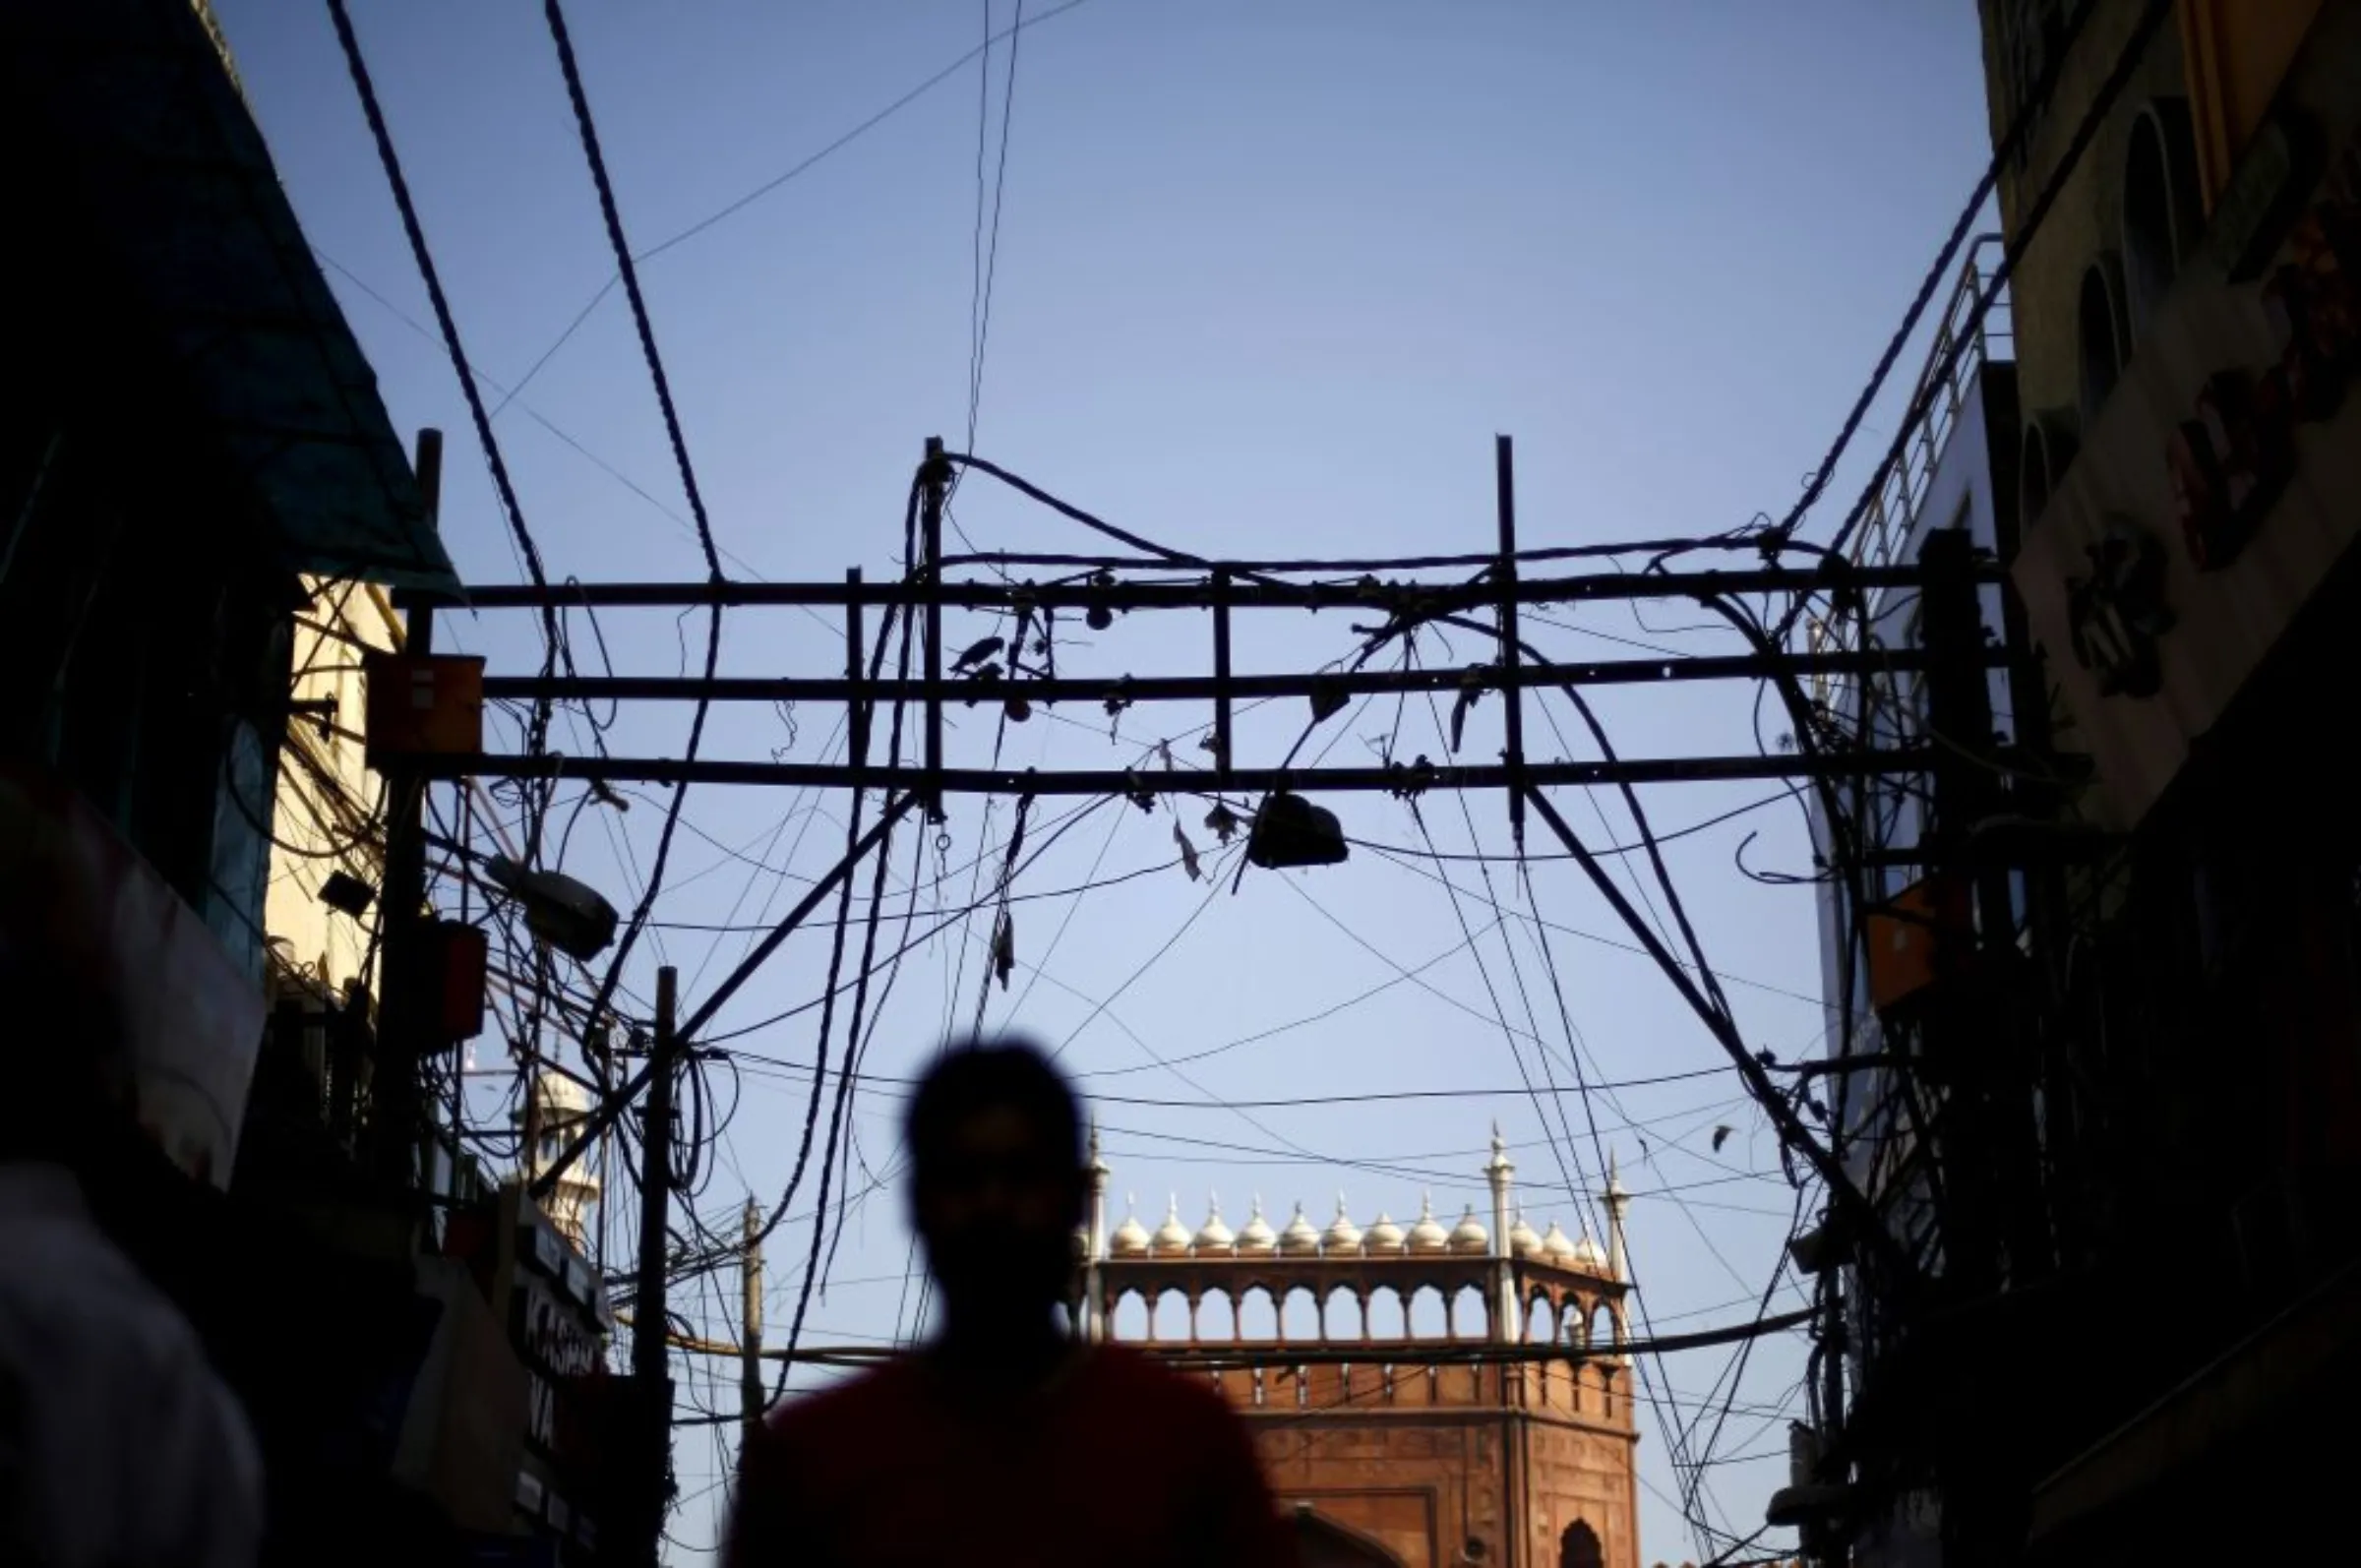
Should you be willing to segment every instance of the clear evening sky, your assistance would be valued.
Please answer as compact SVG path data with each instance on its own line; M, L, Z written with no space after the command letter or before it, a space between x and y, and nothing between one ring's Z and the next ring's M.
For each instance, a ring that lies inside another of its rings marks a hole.
M1668 0L1648 4L1370 0L1090 0L1020 32L1003 183L998 179L1009 46L1003 42L795 177L644 263L643 278L698 478L731 571L786 579L894 573L905 486L926 436L967 439L982 107L987 248L995 184L1002 200L975 450L1142 534L1204 555L1362 556L1490 548L1492 434L1513 433L1527 545L1717 532L1790 504L1898 320L1988 151L1974 9L1964 0ZM1359 1221L1482 1202L1482 1153L1495 1117L1511 1142L1536 1225L1586 1217L1562 1186L1596 1188L1599 1147L1620 1154L1647 1314L1665 1332L1751 1318L1793 1211L1772 1135L1729 1072L1628 1090L1543 1116L1519 1070L1571 1082L1570 1042L1530 918L1543 916L1585 1074L1625 1081L1717 1066L1719 1051L1570 866L1432 862L1363 849L1344 868L1193 884L1177 864L1176 824L1211 859L1202 804L1148 815L1119 802L1084 816L1015 885L1016 972L987 1011L1064 1050L1101 1104L1115 1182L1153 1227L1174 1191L1193 1227L1216 1189L1234 1227L1258 1192L1276 1225L1299 1199L1325 1225L1341 1188ZM630 236L644 253L794 168L1015 20L1012 3L896 0L620 6L576 0L569 15ZM513 388L615 271L539 5L356 0L356 20L474 365ZM323 5L218 0L255 112L398 426L449 432L443 529L464 578L514 581L519 570ZM496 422L552 576L695 579L703 567L621 291L611 293ZM651 934L626 975L638 998L668 958L694 1003L752 938L680 927L774 919L809 878L842 850L844 799L695 790ZM1805 870L1799 813L1782 804L1668 845L1665 854L1751 1040L1792 1057L1821 1029L1811 891L1753 883L1734 867ZM909 1327L908 1239L891 1182L897 1100L878 1084L857 1101L849 1223L806 1342L868 1344ZM1706 1471L1705 1523L1745 1537L1782 1479L1804 1347L1792 1338L1755 1347ZM775 1203L802 1124L805 1073L749 1057L694 1209L732 1236L747 1190ZM905 959L865 1070L905 1075L975 1008L989 917ZM1752 752L1752 693L1688 687L1598 703L1626 755ZM1006 732L1012 765L1124 766L1161 735L1193 756L1201 713L1066 709ZM1670 609L1565 612L1532 633L1559 658L1736 648ZM1060 646L1060 673L1205 673L1205 622L1133 618ZM842 625L765 610L725 622L725 673L828 673L842 667ZM661 800L582 814L565 864L628 908L651 859ZM920 856L919 911L970 902L975 859L1003 845L1012 811L964 801ZM675 1562L703 1560L735 1439L719 1424L681 1431ZM1643 1560L1704 1557L1658 1417L1642 1413ZM1072 526L978 479L957 497L959 524L985 548L1094 549ZM835 714L717 711L706 754L825 758ZM1333 762L1444 752L1431 712L1355 709L1315 737ZM829 946L820 920L724 1010L716 1035L814 998ZM1276 617L1241 631L1241 668L1307 668L1353 651L1345 617ZM670 675L702 652L701 619L602 617L618 668ZM1714 1430L1729 1353L1708 1350L1648 1368L1664 1416ZM1437 849L1507 848L1503 802L1429 796L1419 809ZM771 1340L784 1338L812 1233L810 1183L769 1244ZM446 637L520 674L538 661L528 618L454 615ZM1774 787L1671 785L1645 792L1660 832L1767 798ZM1423 854L1422 824L1400 801L1331 798L1355 837ZM687 710L636 707L607 737L617 754L679 755ZM808 1067L817 1019L807 1011L728 1045ZM682 1287L681 1311L732 1339L739 1288L728 1274ZM1285 703L1243 726L1241 760L1275 761L1303 719ZM1596 754L1555 698L1533 720L1535 755ZM955 713L954 761L988 759L996 729L985 709ZM1628 836L1620 803L1562 798L1595 842ZM1220 1103L1439 1089L1460 1096L1230 1110ZM735 1410L734 1364L681 1372L702 1405ZM897 939L913 840L897 840L886 945ZM1866 472L1853 460L1817 524L1823 537ZM1497 750L1496 698L1470 729L1471 754ZM1035 844L1073 804L1048 801L1028 828ZM1869 448L1891 439L1892 398L1868 419ZM1483 658L1464 635L1427 662Z

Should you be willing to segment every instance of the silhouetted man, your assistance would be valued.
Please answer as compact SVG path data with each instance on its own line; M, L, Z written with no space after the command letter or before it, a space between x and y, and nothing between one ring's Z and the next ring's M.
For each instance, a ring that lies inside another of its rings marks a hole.
M1293 1562L1292 1537L1279 1519L1242 1425L1211 1388L1180 1379L1122 1345L1078 1343L1056 1320L1073 1278L1073 1236L1084 1215L1087 1188L1077 1105L1066 1083L1036 1050L1016 1043L955 1049L937 1064L909 1104L905 1131L912 1173L910 1210L940 1295L942 1331L923 1353L779 1409L747 1446L727 1568L869 1568L946 1564L1047 1568L1271 1568Z

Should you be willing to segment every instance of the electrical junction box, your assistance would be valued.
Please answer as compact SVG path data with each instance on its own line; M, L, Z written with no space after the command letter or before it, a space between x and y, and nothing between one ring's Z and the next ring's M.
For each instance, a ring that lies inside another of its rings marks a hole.
M419 756L473 755L483 751L484 659L478 656L372 652L365 656L366 693L365 737L368 765L374 768Z

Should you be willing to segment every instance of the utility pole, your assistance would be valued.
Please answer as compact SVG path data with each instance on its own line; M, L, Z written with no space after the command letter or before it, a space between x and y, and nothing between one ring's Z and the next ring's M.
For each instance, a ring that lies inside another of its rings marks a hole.
M677 970L665 965L657 972L656 1014L642 1132L641 1205L632 1356L634 1378L645 1418L645 1448L641 1483L638 1551L629 1560L655 1564L668 1492L671 1412L668 1378L668 1318L666 1302L666 1254L672 1159L673 1069L678 1047L676 1036Z
M761 1211L758 1203L750 1193L744 1215L744 1242L742 1255L743 1298L741 1336L741 1384L743 1438L751 1442L760 1424L765 1403L764 1382L760 1365L763 1299L763 1269L761 1247Z
M1504 673L1505 738L1504 758L1513 780L1506 796L1514 845L1520 853L1524 849L1527 806L1524 790L1524 687L1517 677L1522 657L1516 599L1518 543L1512 437L1498 434L1495 439L1497 525L1499 554L1497 575L1501 593L1498 609L1500 667Z
M2029 1100L2005 959L2014 949L2010 883L2006 867L1972 847L1973 833L2007 804L1996 767L1982 618L1969 538L1963 529L1931 532L1922 550L1925 722L1940 742L1931 765L1935 981L1922 995L1918 1063L1940 1094L1937 1142L1943 1167L1945 1293L1954 1306L1973 1313L2039 1272L2037 1216L2025 1212L2036 1196L2027 1175ZM2024 1539L2027 1480L2010 1461L2018 1446L1980 1410L1964 1420L1949 1409L1932 1437L1942 1501L1945 1563L1999 1562Z
M925 675L930 688L938 693L926 702L924 743L925 780L924 792L929 822L944 821L941 781L943 768L943 714L938 690L942 677L942 527L949 468L940 437L927 439L921 473L922 578L926 589L924 608Z
M424 1174L414 1167L422 1140L417 1068L420 1058L438 1044L428 1038L428 977L422 973L425 909L425 772L404 760L385 763L388 808L386 867L381 902L383 960L379 984L378 1034L368 1121L371 1163L381 1178L399 1191L414 1191ZM444 437L438 429L423 428L416 437L414 470L423 501L423 522L431 533L438 525ZM408 612L401 652L410 659L433 654L434 611L418 602Z

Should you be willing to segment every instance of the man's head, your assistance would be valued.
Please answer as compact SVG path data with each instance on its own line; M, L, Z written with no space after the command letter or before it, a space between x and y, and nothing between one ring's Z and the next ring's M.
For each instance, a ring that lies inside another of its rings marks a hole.
M1042 1318L1063 1297L1072 1265L1072 1236L1083 1215L1086 1188L1079 1111L1074 1095L1056 1067L1030 1043L1003 1039L952 1048L928 1073L909 1105L904 1132L912 1164L911 1214L952 1320L1017 1326Z

